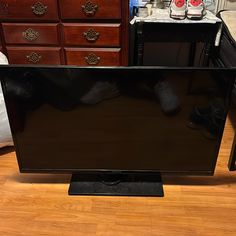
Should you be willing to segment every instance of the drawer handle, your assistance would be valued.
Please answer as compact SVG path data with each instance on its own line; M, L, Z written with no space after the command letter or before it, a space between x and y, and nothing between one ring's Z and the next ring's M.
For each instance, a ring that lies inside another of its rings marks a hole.
M87 63L87 64L92 65L97 65L99 63L101 58L96 55L97 54L91 53L89 55L85 57L85 59Z
M40 36L39 32L38 32L31 28L29 28L24 32L22 32L22 34L23 38L24 38L29 41L31 42L36 40Z
M0 2L0 15L8 15L9 13L9 7L8 3L2 2Z
M87 41L92 42L96 41L97 40L99 36L99 32L97 32L93 29L88 29L86 33L85 31L83 34Z
M31 7L34 14L38 16L40 16L44 15L47 11L47 9L48 7L44 5L44 4L40 2L37 2Z
M35 52L31 52L30 54L26 56L27 60L32 63L36 64L37 63L41 60L42 56Z
M87 16L94 16L96 12L98 9L98 5L91 3L93 2L88 1L83 5L81 6L82 10L85 14Z

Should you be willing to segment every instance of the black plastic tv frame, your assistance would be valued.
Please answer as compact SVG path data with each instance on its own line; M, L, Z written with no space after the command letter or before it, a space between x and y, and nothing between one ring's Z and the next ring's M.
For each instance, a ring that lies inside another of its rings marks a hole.
M1 66L0 75L20 172L25 173L66 173L73 174L68 194L154 196L164 196L160 174L203 175L213 175L220 145L225 122L231 98L231 93L236 69L204 68L133 67L99 67L37 66L15 66Z

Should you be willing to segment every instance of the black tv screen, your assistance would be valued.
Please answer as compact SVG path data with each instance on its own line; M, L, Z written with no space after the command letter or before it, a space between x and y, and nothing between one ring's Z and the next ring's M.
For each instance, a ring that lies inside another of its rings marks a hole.
M129 67L121 68L95 68L67 67L1 66L0 75L19 166L21 172L49 172L72 173L86 171L157 171L167 173L198 174L208 175L213 174L216 162L230 99L230 94L235 70L190 68Z

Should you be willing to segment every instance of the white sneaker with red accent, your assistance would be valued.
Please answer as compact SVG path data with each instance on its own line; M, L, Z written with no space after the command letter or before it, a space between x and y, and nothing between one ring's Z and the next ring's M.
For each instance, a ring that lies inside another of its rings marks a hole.
M206 13L206 9L205 5L202 0L188 0L187 5L187 17L188 19L197 20L201 20Z
M181 20L185 19L186 15L186 1L184 0L172 0L170 6L170 17L174 19L177 19Z

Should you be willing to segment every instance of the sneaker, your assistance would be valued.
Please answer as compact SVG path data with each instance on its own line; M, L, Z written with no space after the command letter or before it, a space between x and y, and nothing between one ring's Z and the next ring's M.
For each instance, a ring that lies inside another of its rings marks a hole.
M97 81L93 86L88 92L88 93L83 96L80 100L83 104L92 105L96 104L104 100L116 97L120 95L119 89L115 83L104 81Z
M223 126L222 125L225 118L226 112L225 107L222 100L220 99L214 99L208 106L204 107L194 107L192 112L191 112L187 126L192 129L203 129L203 134L206 138L213 139L217 138L218 134L222 131Z
M184 0L172 0L170 6L170 17L174 19L178 19L181 20L185 19L186 15L186 1Z
M190 115L189 120L187 124L188 127L192 129L197 129L195 130L201 129L207 127L209 127L211 122L211 115L212 111L211 106L202 107L196 106L195 106L192 111Z
M168 80L162 79L164 80L160 80L154 87L154 91L160 103L161 107L163 111L166 115L170 115L174 114L180 110L180 103L178 98L174 93L171 87L167 81Z
M206 10L205 5L202 0L188 0L187 7L187 18L193 20L201 20L206 13Z

